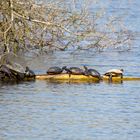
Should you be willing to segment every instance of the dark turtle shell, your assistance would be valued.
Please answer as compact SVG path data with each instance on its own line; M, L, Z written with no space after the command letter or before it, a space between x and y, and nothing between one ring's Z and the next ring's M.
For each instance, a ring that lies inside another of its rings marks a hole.
M15 54L11 53L6 53L2 55L0 59L1 68L0 66L0 68L1 76L5 78L6 77L10 78L7 80L24 80L25 77L30 77L35 75L33 71L31 71L27 66L25 70L25 67L23 67L24 64L21 58L16 56Z
M0 58L0 64L3 65L7 66L7 68L8 68L15 71L20 73L24 73L25 72L25 68L23 67L24 63L23 61L24 61L22 58L17 56L16 54L10 52L8 53L4 53Z
M67 73L77 75L82 75L80 74L84 75L84 70L81 69L77 67L69 67L71 68L67 68L65 69Z
M6 77L11 78L12 78L12 74L10 69L5 65L1 65L0 68L0 78L1 80Z
M18 71L14 70L16 69L11 69L13 68L7 65L1 65L0 67L1 79L0 77L1 80L5 80L6 79L10 81L13 80L19 81L17 80L23 80L24 78L24 73L22 73Z
M85 66L84 65L85 71L85 75L87 76L91 76L99 78L101 81L101 78L102 80L101 75L97 70L93 69L89 69Z
M66 67L67 66L61 67L63 68L58 67L54 66L56 67L50 67L47 71L46 73L50 75L57 74L61 74Z

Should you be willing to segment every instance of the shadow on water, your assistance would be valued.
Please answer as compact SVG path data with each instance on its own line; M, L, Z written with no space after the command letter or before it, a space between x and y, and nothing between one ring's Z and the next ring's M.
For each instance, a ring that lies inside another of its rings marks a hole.
M35 81L35 80L21 81L14 81L16 80L12 81L14 80L11 80L7 81L0 81L0 87L5 86L10 86L14 85L12 86L17 85L17 86L20 85L27 83L29 84L30 83L34 83Z
M45 83L48 85L60 85L58 84L63 85L65 86L66 84L71 85L84 85L82 86L87 85L91 85L100 84L104 83L109 85L114 84L123 84L123 81L119 80L120 81L111 81L113 82L105 81L97 81L87 80L89 81L85 80L87 81L83 80L42 80L47 82ZM36 80L31 80L29 81L0 81L0 87L5 86L13 86L17 85L15 86L22 85L20 86L27 84L25 85L29 85L32 84L36 82Z
M14 85L23 84L23 82L15 81L0 81L0 87L5 86L10 86Z

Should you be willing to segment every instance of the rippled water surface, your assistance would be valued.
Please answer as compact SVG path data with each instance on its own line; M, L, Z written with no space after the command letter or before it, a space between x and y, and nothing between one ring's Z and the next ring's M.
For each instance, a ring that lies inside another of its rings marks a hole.
M0 140L33 140L37 139L42 140L111 140L140 140L140 81L126 81L122 83L117 83L109 84L105 82L97 83L52 83L45 81L38 81L32 82L25 82L17 84L0 84ZM82 66L85 64L100 71L102 74L107 70L113 68L122 68L125 70L124 74L131 76L140 76L140 30L139 26L140 20L140 9L139 11L140 4L139 0L135 0L128 6L125 1L122 5L116 6L118 3L114 0L114 5L111 6L110 11L115 10L122 12L122 10L130 11L127 20L127 24L131 25L130 29L137 34L135 42L132 48L129 52L120 52L112 51L114 52L107 51L100 53L86 52L79 54L78 53L72 54L59 52L55 54L49 54L46 56L39 57L28 62L35 71L37 73L45 72L48 67L56 65L63 66L63 65L76 66Z

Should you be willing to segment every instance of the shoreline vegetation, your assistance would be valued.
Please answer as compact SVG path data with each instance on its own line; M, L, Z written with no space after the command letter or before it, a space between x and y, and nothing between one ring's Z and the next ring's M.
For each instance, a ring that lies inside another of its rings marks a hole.
M46 0L45 3L33 0L5 0L0 3L0 52L1 56L4 52L12 52L16 54L19 52L25 53L33 50L45 53L52 52L57 50L64 51L71 49L76 50L86 50L90 49L103 50L106 48L111 47L115 48L122 47L127 47L129 50L132 39L132 37L130 33L123 23L122 17L116 17L112 15L111 17L106 17L105 13L104 8L97 9L89 10L90 5L96 5L97 1L92 1L94 2L88 1L82 2L81 4L76 1L72 0L68 2L64 0L52 1Z

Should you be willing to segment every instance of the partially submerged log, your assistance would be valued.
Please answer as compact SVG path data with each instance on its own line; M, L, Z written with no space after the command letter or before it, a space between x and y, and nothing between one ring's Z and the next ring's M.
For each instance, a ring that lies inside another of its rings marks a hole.
M63 73L65 74L50 75L44 74L36 75L35 78L37 80L49 80L53 81L57 80L61 81L59 80L64 81L68 80L71 81L90 81L97 82L100 80L96 77L81 75L72 75L72 73L70 77L69 74L67 74ZM124 76L122 80L121 77L112 77L112 82L115 81L133 81L137 80L140 81L140 77L130 77ZM109 77L107 76L102 76L102 80L105 81L109 81Z
M140 81L140 77L134 77L124 76L123 78L119 77L112 77L112 81L122 81L120 80L125 81ZM103 76L103 80L106 81L110 80L109 79L109 77L107 76Z
M94 83L92 82L98 83L100 80L96 77L81 75L75 75L71 74L69 77L69 74L63 73L62 74L52 75L43 74L39 75L36 75L35 79L38 80L45 80L53 82L65 82L80 83L85 83L90 82Z
M90 76L80 75L75 75L71 74L69 77L69 74L63 73L64 74L50 75L44 74L38 75L37 74L35 78L41 80L46 80L50 79L55 80L68 80L66 79L75 80L98 80L98 78Z
M34 76L36 77L26 77L22 80L19 81L25 81L40 80L46 80L52 82L61 82L61 83L65 82L80 83L99 83L100 81L109 82L109 77L107 76L102 76L102 80L100 80L96 77L91 76L79 75L75 75L71 74L69 77L69 74L65 73L61 73L63 74L50 75L46 74L39 74ZM124 81L140 81L140 77L134 77L124 76L123 78L119 77L112 77L112 81L110 82L116 83L120 83ZM13 79L9 79L9 77L5 76L5 78L1 81L13 81Z

